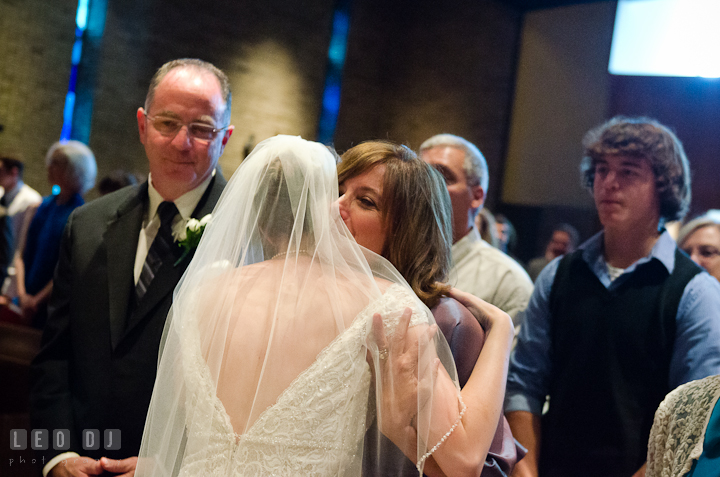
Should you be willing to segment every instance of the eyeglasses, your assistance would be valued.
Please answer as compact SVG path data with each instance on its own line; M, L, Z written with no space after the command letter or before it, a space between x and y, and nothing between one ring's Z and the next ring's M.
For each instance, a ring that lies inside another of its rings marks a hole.
M712 246L706 245L701 245L696 247L683 248L683 251L690 256L697 250L697 254L702 258L709 259L715 256L720 255L720 250Z
M183 126L187 126L188 134L196 140L205 141L210 141L214 139L218 133L229 128L230 126L219 128L214 128L210 125L196 122L186 123L173 118L162 116L157 116L153 117L149 116L147 112L144 112L145 117L153 124L154 129L164 136L169 137L174 137Z

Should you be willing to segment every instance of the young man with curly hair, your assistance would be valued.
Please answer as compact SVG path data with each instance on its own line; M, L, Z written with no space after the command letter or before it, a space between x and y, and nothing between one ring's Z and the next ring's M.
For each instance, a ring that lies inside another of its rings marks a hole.
M688 162L679 139L666 127L651 119L617 117L589 132L583 142L585 153L581 166L583 183L591 191L603 230L571 253L550 263L538 278L510 364L505 411L515 437L530 450L525 460L517 464L514 476L644 477L648 437L656 408L668 392L682 383L720 373L720 284L683 254L663 226L666 221L682 219L690 203L690 180ZM548 411L541 413L549 395Z

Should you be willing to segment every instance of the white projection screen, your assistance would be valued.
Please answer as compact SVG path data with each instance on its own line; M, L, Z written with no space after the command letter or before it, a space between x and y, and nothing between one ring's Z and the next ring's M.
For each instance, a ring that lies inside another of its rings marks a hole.
M615 75L694 77L720 78L720 0L618 0L608 71Z

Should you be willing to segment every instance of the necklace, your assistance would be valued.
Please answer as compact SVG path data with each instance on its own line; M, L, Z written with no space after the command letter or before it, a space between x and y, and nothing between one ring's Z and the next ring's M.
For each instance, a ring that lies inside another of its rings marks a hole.
M287 252L282 252L275 255L270 259L273 260L276 258L285 256L289 253ZM297 252L298 254L308 252L305 250L298 250Z

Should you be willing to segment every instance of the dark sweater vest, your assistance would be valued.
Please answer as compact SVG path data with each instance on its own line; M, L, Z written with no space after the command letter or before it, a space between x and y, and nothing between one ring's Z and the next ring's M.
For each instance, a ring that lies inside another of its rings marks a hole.
M657 406L670 390L668 382L669 368L674 342L677 310L686 285L701 269L676 248L674 269L671 275L659 260L653 259L635 269L618 288L608 292L582 257L582 249L561 259L552 287L549 303L551 318L551 363L550 402L549 411L542 419L540 475L544 477L629 477L645 462L649 433Z

